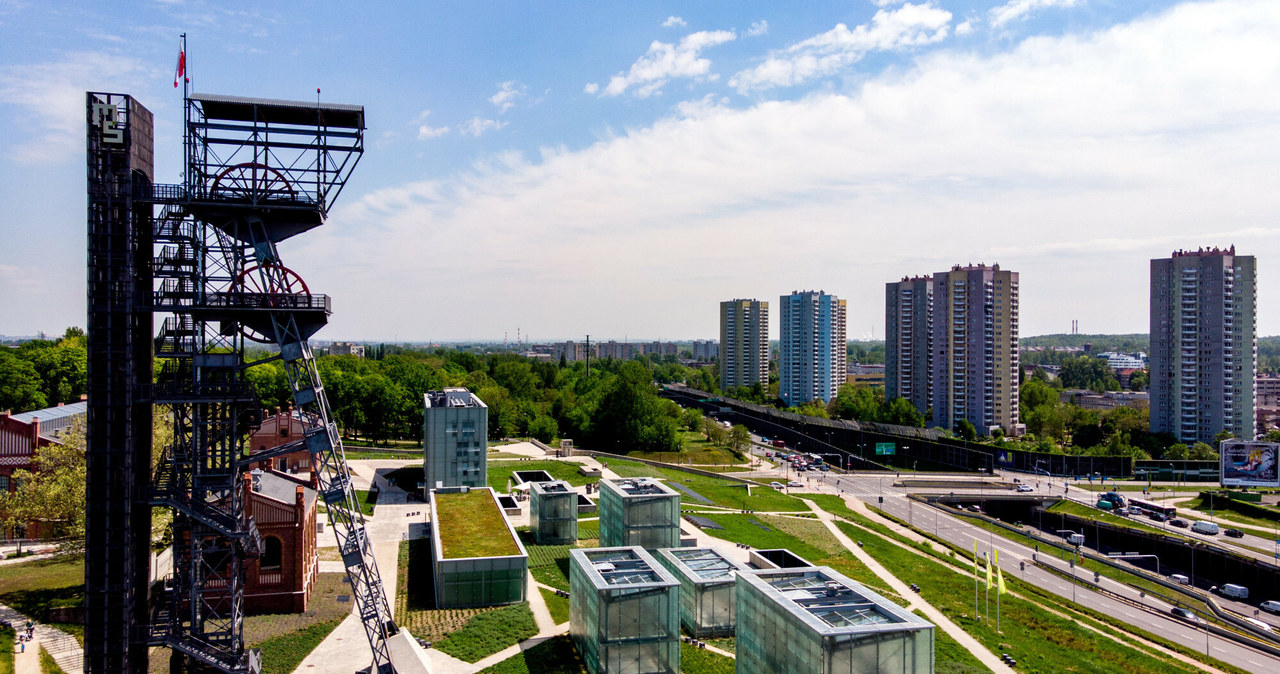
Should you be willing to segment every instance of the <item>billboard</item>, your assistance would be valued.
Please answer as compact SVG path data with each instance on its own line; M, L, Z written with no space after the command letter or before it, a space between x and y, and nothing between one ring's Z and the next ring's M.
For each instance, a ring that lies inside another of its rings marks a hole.
M1221 470L1221 482L1223 486L1246 486L1275 487L1280 486L1280 472L1277 468L1277 457L1280 444L1275 443L1238 440L1224 440L1220 446Z

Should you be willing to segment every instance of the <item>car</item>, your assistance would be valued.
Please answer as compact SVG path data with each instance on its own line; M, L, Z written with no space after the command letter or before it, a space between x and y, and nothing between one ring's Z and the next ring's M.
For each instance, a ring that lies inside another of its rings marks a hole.
M780 482L774 481L770 483L770 487L777 489L781 489L785 486Z
M1126 507L1115 509L1114 514L1122 516L1128 516L1130 513L1129 509Z
M796 488L805 486L801 482L792 480L787 483L788 487Z
M982 512L981 508L978 504L974 504L969 506L969 510L973 512Z
M1188 522L1179 518L1175 518L1169 521L1169 523L1172 526L1180 528L1188 528L1189 526Z
M1224 529L1224 534L1229 537L1236 538L1241 538L1244 536L1244 532L1241 530L1232 528Z
M1016 486L1016 491L1022 493L1029 492L1033 492L1034 488L1029 485L1025 484L1020 484Z
M1204 621L1189 610L1181 607L1173 607L1171 610L1171 614L1188 622L1199 624L1204 623Z
M821 464L818 468L819 470L823 472L827 472L829 471L829 467L825 464Z
M1259 606L1263 610L1272 613L1280 613L1280 601L1272 600L1262 602Z

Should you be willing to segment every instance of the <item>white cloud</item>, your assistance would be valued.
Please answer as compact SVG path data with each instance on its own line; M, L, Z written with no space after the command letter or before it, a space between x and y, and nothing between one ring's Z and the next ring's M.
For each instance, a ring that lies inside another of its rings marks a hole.
M509 109L515 105L517 101L527 97L527 88L523 85L518 85L513 81L507 81L500 84L498 92L488 99L494 105L499 108L499 113L504 113Z
M643 336L714 336L716 301L735 296L775 297L797 288L822 288L849 300L850 334L883 333L883 282L968 262L994 262L1021 272L1023 334L1065 330L1070 317L1097 331L1138 332L1146 329L1148 259L1178 248L1234 244L1265 268L1280 266L1279 191L1273 189L1280 135L1280 4L1260 1L1191 4L1093 34L1032 38L993 56L943 50L919 58L913 67L873 77L853 94L824 94L733 109L709 99L683 107L680 114L576 150L548 147L539 158L499 155L466 174L373 192L330 213L332 225L303 240L290 266L317 270L308 281L335 294L334 335L454 339L492 335L517 324L540 339ZM1260 335L1280 331L1280 286L1259 284ZM466 292L441 294L422 269L421 250L433 250L430 278L465 278ZM388 317L385 306L363 300L396 287L398 303L425 308Z
M500 122L496 120L475 117L459 126L459 132L466 135L477 137L489 131L498 130L508 125L508 122Z
M974 28L971 20L967 20L958 24L955 28L955 35L963 37L972 33Z
M992 8L989 12L992 28L998 28L1012 21L1026 18L1029 14L1040 9L1053 8L1064 8L1076 6L1077 0L1011 0L1005 4Z
M780 86L789 86L835 73L860 60L867 52L899 49L934 43L945 39L952 16L950 12L936 7L930 1L922 4L908 3L897 9L877 11L870 24L859 25L852 30L842 23L831 30L770 54L765 60L754 68L737 73L728 83L743 93Z
M768 30L768 24L766 20L762 20L752 23L744 33L744 37L753 37L767 34Z
M130 91L145 96L145 92L154 91L154 82L164 82L166 75L159 74L173 64L156 69L134 59L107 52L77 52L66 54L61 60L46 63L9 65L0 70L0 100L23 111L9 120L10 129L20 127L28 130L0 152L22 163L58 163L84 153L85 91Z
M677 27L683 27L687 26L687 22L679 16L669 16L660 26L668 28Z
M418 115L417 120L419 124L417 135L418 140L427 140L439 137L447 134L450 130L449 126L437 127L433 127L425 123L432 111L428 109L423 111Z
M590 95L595 95L599 90L599 83L588 83L588 84L584 86L584 92Z
M600 91L602 96L618 96L635 86L634 96L645 98L657 92L672 78L688 78L714 80L718 76L710 73L710 60L700 57L701 50L734 40L736 36L732 31L702 31L688 34L677 44L654 41L644 55L632 65L628 72L615 74L602 91L597 84L588 84L584 91L590 94Z

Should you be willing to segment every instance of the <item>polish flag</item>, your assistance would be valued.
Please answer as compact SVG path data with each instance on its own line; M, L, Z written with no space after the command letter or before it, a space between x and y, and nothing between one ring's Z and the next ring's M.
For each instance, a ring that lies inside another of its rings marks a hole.
M173 86L176 88L180 79L183 79L185 74L185 51L181 50L177 61L176 70Z

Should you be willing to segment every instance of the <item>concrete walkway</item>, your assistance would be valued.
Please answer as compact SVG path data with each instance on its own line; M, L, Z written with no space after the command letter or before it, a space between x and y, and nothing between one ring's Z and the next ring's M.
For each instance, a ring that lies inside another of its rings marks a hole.
M35 627L33 640L26 643L25 651L19 653L15 644L14 662L15 674L40 674L39 649L41 645L48 651L60 668L69 674L83 674L83 650L74 637L54 627L38 623ZM0 605L0 619L10 624L16 632L25 631L25 626L30 618L4 605Z
M842 545L852 553L865 566L888 584L897 594L910 601L906 610L918 609L931 621L993 671L1002 674L1013 674L1014 670L1008 666L979 642L930 604L924 600L905 583L891 573L839 529L835 524L835 516L817 506L813 501L802 499L819 518Z

